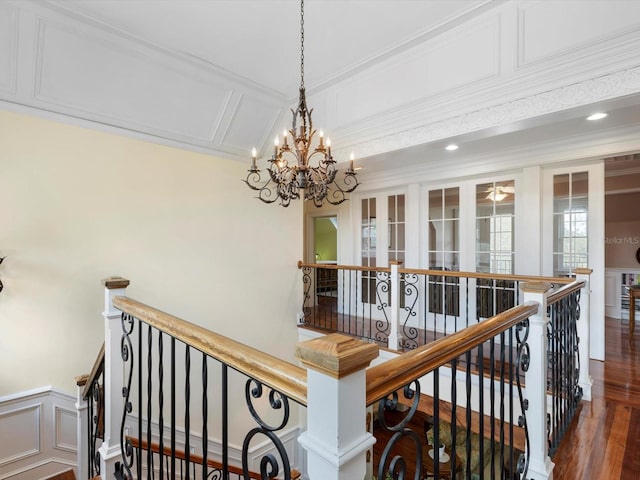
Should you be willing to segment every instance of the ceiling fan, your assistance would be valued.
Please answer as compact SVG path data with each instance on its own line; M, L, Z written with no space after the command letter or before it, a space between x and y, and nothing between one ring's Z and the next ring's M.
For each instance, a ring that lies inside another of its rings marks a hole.
M488 187L485 191L487 194L486 199L494 201L501 201L505 199L507 195L515 193L515 188L512 186L506 186L496 185L495 187L493 186Z

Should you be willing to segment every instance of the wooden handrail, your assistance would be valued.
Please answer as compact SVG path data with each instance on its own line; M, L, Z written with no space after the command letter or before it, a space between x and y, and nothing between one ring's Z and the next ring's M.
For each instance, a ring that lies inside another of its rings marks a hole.
M116 308L131 315L149 325L214 358L240 372L263 383L285 395L298 403L307 406L307 377L305 369L211 331L187 321L161 311L129 298L120 296L114 298L113 303Z
M573 281L573 282L551 293L547 297L547 305L551 305L555 303L574 292L581 289L585 286L586 282L584 281Z
M105 345L103 341L100 349L90 373L87 377L83 385L82 398L86 400L90 393L94 380L100 375L101 375L104 369L105 349Z
M341 265L331 264L327 264L305 263L299 260L298 265L299 270L304 267L317 268L327 269L332 270L348 270L352 271L383 272L390 273L391 270L390 267L375 267L357 266Z
M520 281L542 281L557 284L569 284L575 280L568 277L549 277L521 275L490 273L437 270L406 268L398 268L399 273L435 276L440 276L460 278L493 279L497 280ZM373 267L329 264L305 263L299 260L298 265L299 269L304 267L334 270L368 271L385 272L390 272L390 267Z
M371 405L389 394L402 388L414 380L425 375L455 358L501 333L537 312L539 307L538 302L526 302L525 304L514 307L493 317L468 327L460 331L444 337L378 365L369 368L366 373L367 392L366 397L367 405Z
M443 270L430 270L418 269L400 268L398 273L419 274L434 276L440 276L465 278L488 279L492 280L523 281L541 281L556 284L570 284L574 279L567 277L547 277L523 275L473 272L467 272Z

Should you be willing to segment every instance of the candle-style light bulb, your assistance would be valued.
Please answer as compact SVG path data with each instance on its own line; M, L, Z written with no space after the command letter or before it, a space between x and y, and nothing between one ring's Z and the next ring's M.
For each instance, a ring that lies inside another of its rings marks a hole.
M274 140L274 158L277 158L278 155L279 139L277 135L276 136Z
M322 129L319 132L319 146L322 147L324 146L324 133Z
M252 169L254 170L256 169L256 165L257 151L255 147L253 147L251 152L252 158Z
M326 144L327 146L327 155L330 160L331 158L331 142L330 138L327 138Z
M351 152L350 157L350 172L353 172L354 170L354 154L355 153Z
M283 147L286 147L288 144L288 139L287 130L285 129L283 129L283 134L282 132L283 140Z

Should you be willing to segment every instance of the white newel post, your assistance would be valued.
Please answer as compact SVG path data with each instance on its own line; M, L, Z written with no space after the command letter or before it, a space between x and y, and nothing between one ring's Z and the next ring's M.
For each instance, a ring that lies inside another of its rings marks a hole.
M390 303L390 332L388 338L388 348L392 350L397 350L400 348L402 340L402 336L399 330L400 304L400 278L399 269L403 262L402 261L392 260L390 263L390 288L391 292Z
M525 379L525 397L528 401L528 407L526 415L530 446L529 478L533 480L548 480L553 478L553 472L554 464L548 455L547 410L547 327L549 320L547 313L547 293L551 288L551 284L542 282L529 282L521 286L524 296L524 302L533 301L539 304L538 312L529 318L530 325L528 341L530 356L530 363Z
M366 368L372 360L378 356L378 346L339 334L332 334L327 336L300 343L296 350L296 355L307 369L307 429L299 438L299 443L307 452L308 473L310 480L355 480L364 479L367 468L366 461L366 452L375 442L373 435L367 431L366 384Z
M585 281L585 286L581 289L579 307L580 305L580 315L576 325L579 342L579 355L580 361L579 384L583 391L583 399L587 401L591 401L591 389L593 382L589 369L590 355L590 296L591 292L590 285L590 276L593 270L588 268L577 268L573 270L576 275L576 281Z
M100 459L100 473L102 478L112 478L115 471L115 463L121 461L120 436L120 427L124 403L122 393L122 389L124 385L124 369L121 354L121 339L122 335L121 312L113 306L113 299L117 296L125 296L126 288L129 284L128 280L118 277L111 277L104 280L105 290L105 303L103 315L104 319L105 335L104 397L104 437L102 445L99 449Z
M88 377L87 375L76 378L77 388L77 400L75 405L77 413L77 427L76 431L77 437L77 470L76 474L78 479L89 479L88 473L89 469L88 463L89 441L87 437L89 421L88 414L88 403L83 397L83 393Z

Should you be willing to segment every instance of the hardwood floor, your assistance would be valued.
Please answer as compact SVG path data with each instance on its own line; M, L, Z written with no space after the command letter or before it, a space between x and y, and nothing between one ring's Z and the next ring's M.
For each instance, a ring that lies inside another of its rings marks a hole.
M606 339L605 362L590 360L590 372L593 379L592 402L581 402L578 413L553 458L555 464L554 480L601 480L640 480L640 363L640 332L636 331L633 337L629 336L627 322L606 318Z

